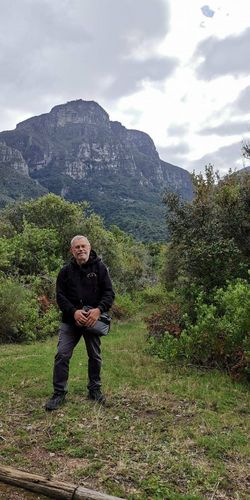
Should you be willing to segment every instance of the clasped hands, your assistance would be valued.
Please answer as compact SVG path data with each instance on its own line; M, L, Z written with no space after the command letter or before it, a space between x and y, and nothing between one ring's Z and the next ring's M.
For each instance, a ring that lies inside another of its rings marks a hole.
M74 318L78 326L93 327L98 319L99 319L101 313L99 308L92 308L91 310L85 311L81 309L80 310L76 310L74 314Z

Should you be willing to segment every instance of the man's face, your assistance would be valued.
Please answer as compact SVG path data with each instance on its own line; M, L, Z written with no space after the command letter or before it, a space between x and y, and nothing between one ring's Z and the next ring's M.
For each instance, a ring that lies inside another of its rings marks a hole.
M91 247L89 243L83 238L80 238L73 243L71 247L71 252L73 255L76 261L79 265L83 264L87 262L89 258Z

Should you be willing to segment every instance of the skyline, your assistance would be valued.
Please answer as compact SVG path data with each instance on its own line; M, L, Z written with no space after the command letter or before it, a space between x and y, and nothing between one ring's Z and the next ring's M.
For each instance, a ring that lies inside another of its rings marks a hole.
M244 163L241 153L242 141L250 140L250 65L249 61L250 31L247 14L250 10L248 0L238 0L236 4L231 0L212 1L207 4L199 0L138 0L134 2L130 0L32 0L13 1L1 0L1 19L0 54L3 71L0 78L1 131L15 128L17 123L30 117L49 112L52 107L76 99L97 101L108 113L112 121L118 120L127 128L139 129L151 136L162 159L190 171L203 171L205 164L212 163L223 175L230 168L241 168L249 163Z

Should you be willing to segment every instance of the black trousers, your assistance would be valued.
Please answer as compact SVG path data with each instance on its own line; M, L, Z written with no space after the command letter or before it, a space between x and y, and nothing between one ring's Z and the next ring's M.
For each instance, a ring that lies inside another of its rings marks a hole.
M59 330L59 337L57 349L57 353L55 357L53 377L54 393L67 393L67 386L69 371L69 365L73 352L73 351L82 336L84 339L88 356L88 384L87 386L89 390L95 390L101 386L101 381L100 376L102 359L101 358L101 341L99 336L87 333L87 332L84 328L80 328L76 326L62 323Z

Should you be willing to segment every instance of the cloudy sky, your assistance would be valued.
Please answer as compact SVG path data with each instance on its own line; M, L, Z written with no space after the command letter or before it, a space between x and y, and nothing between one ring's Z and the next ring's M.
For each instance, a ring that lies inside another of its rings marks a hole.
M17 123L31 116L48 112L55 105L76 99L95 100L108 112L111 120L119 120L128 128L135 128L148 133L152 138L162 159L191 171L202 171L206 163L212 163L223 175L229 167L238 168L245 166L241 156L242 141L250 140L250 0L210 0L206 5L205 0L0 0L0 57L1 63L0 86L0 130L14 129Z

